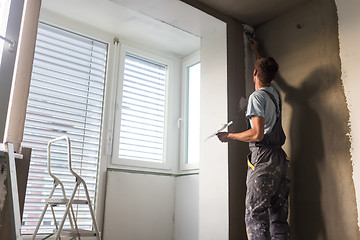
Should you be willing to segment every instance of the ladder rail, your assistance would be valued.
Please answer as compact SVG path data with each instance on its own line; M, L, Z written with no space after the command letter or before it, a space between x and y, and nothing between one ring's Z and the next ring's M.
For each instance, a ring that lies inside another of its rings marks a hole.
M39 229L42 221L49 205L49 204L46 203L44 208L41 214L36 227L32 237L32 240L34 240L35 239ZM50 199L52 197L57 185L56 185L55 181L54 184L49 196Z
M100 240L100 236L95 216L90 197L85 181L82 181L82 182L86 196L88 203L89 210L91 215L94 229L96 233L97 239Z
M54 238L56 240L60 239L63 228L67 218L69 219L72 231L76 231L76 237L71 238L73 239L77 238L80 239L80 232L84 230L78 229L77 221L75 215L74 210L72 205L82 203L88 205L93 225L97 239L100 240L100 235L90 197L87 186L84 179L78 174L74 171L72 167L71 150L71 142L69 136L63 136L51 140L48 142L47 149L48 166L47 166L49 175L54 179L54 185L47 202L41 215L36 228L34 232L32 240L34 240L38 231L45 214L50 204L53 215L55 226L57 231ZM64 185L60 179L51 171L51 146L55 143L64 140L66 141L68 164L68 168L70 172L76 179L74 188L70 197L71 198L67 198L65 189ZM56 221L56 219L53 208L57 204L66 204L66 208L61 220L61 222ZM75 200L75 195L80 189L80 184L83 185L86 197L86 200L80 200L82 201ZM55 190L58 185L60 185L61 189L64 199L60 199L61 201L56 201L56 199L52 199Z
M56 175L52 173L51 168L51 144L58 141L62 140L64 138L58 138L48 142L47 149L47 167L49 175L54 179L54 183L51 191L49 195L48 199L51 199L58 185L60 185L62 193L64 199L67 199L66 194L65 188L61 180L55 176ZM35 239L39 229L49 205L50 205L54 221L55 226L58 230L58 226L55 214L53 208L53 207L50 203L46 203L38 222L32 237L32 240L34 240ZM74 228L72 219L71 218L70 213L69 215L69 219L70 225L72 229Z
M47 145L47 152L48 166L48 170L49 174L54 180L56 182L59 184L60 184L64 199L67 199L64 185L61 180L52 173L51 168L51 145L57 142L64 140L66 141L67 151L67 155L69 167L71 164L71 142L69 137L67 136L62 136L57 138L56 138L49 141ZM71 228L74 229L74 225L70 213L68 215Z
M73 201L77 191L77 189L79 185L80 184L76 183L75 187L71 196L68 203L67 202L66 206L67 204L66 209L61 222L59 226L59 228L56 234L55 239L56 240L58 239L65 223L67 215L70 213L70 209L72 206L72 201Z

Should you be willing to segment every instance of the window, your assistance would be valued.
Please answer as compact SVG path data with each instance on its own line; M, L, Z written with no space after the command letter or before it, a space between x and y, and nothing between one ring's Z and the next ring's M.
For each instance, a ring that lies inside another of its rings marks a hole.
M183 154L181 166L181 170L187 170L199 168L198 167L200 156L200 89L201 77L200 72L201 68L200 59L199 53L198 52L184 59L183 65L184 91L184 97L183 97L185 105L183 109L184 128L183 135L183 145L182 149Z
M187 92L187 120L186 118L187 126L187 135L186 139L187 143L187 153L186 164L198 163L200 155L199 154L200 144L199 139L200 141L200 63L195 64L187 68L187 87L188 85Z
M44 206L44 201L49 195L52 185L52 181L47 172L47 159L46 154L47 142L51 139L65 135L70 137L72 145L72 157L74 170L84 178L93 201L95 196L101 124L107 53L107 44L54 27L40 22L38 31L30 90L26 116L23 145L32 148L32 153L23 218L22 234L32 234L34 230ZM57 146L51 170L64 182L67 196L70 196L74 185L74 177L69 173L65 146ZM92 229L91 217L87 206L79 206L74 209L77 216L79 228L86 229ZM53 231L55 224L51 213L48 209L38 233L49 233ZM57 221L61 220L65 207L59 206L54 208ZM61 199L61 190L53 196ZM80 191L80 198L84 198L84 192Z
M116 120L113 159L112 164L150 168L167 168L166 153L167 141L167 104L168 99L167 92L170 60L127 46L122 46L121 50L120 71L119 70L120 77L118 91L118 108L116 114Z
M122 100L122 107L120 129L119 158L138 161L161 162L163 161L164 130L165 96L166 65L161 64L129 53L127 53L125 57L124 78Z
M0 35L1 37L5 37L6 35L6 29L8 20L8 16L10 7L10 4L11 0L4 0L0 1ZM4 45L6 42L6 40L2 39L0 39L0 66L1 64L2 54L4 46Z

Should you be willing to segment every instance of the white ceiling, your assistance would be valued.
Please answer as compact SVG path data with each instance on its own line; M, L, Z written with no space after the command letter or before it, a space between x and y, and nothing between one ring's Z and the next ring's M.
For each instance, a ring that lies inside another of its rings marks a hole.
M251 26L255 26L265 22L305 2L310 0L192 0L195 1L199 1L210 7L219 11L238 20L243 23L247 24Z
M48 13L53 13L91 26L95 28L114 35L123 39L145 47L149 47L154 50L165 52L179 56L186 56L200 49L200 40L202 28L211 26L212 23L208 21L209 17L203 17L204 13L187 5L179 0L65 0L42 0L42 9ZM308 0L194 0L186 0L189 1L199 1L223 13L251 26L255 26L268 20ZM180 25L187 25L192 27L186 30L182 29Z
M104 32L112 34L121 39L139 46L149 48L155 51L159 51L178 56L186 56L200 49L200 38L194 34L187 32L175 27L170 22L165 22L145 14L136 9L127 7L119 1L111 0L43 0L41 9L44 16L54 14L91 26L92 28L99 29ZM143 1L153 2L155 1L144 0Z

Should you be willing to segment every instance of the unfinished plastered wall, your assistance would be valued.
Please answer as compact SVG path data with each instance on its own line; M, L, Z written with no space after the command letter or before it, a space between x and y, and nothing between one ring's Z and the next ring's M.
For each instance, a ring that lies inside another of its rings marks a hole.
M277 82L282 90L284 99L283 114L283 124L288 138L285 148L291 158L293 178L292 182L291 205L291 228L294 239L359 239L355 194L352 176L352 165L350 151L349 126L348 128L349 113L342 84L339 52L338 21L334 0L313 0L290 11L256 28L256 35L263 44L266 54L275 57L281 67Z
M229 131L234 132L239 132L246 129L245 110L240 102L246 102L246 91L244 62L245 58L244 53L244 42L242 28L242 24L234 20L227 22L227 33L228 85L228 120L235 122L229 127ZM246 239L246 235L244 218L245 208L244 201L245 203L246 181L246 175L247 169L246 156L249 151L247 143L236 141L232 141L228 143L229 185L229 239Z
M359 29L360 17L359 13L360 5L360 1L356 0L350 0L344 1L336 0L337 9L338 15L340 51L342 74L341 78L343 83L350 116L349 121L350 126L351 150L351 157L353 165L353 177L357 199L357 208L358 218L360 215L359 209L360 203L360 157L360 131L359 126L360 112L357 110L360 102L358 91L360 84L358 73L359 66L360 48L358 44L358 40L360 36L360 27ZM360 221L358 220L358 224L360 227Z

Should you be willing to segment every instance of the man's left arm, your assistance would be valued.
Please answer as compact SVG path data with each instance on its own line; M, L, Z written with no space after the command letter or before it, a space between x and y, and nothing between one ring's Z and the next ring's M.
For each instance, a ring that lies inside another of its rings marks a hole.
M241 132L237 133L221 132L217 134L218 137L221 142L227 142L231 140L236 140L246 142L258 142L262 140L264 136L264 117L258 116L253 116L251 117L252 125L253 126L251 129Z

